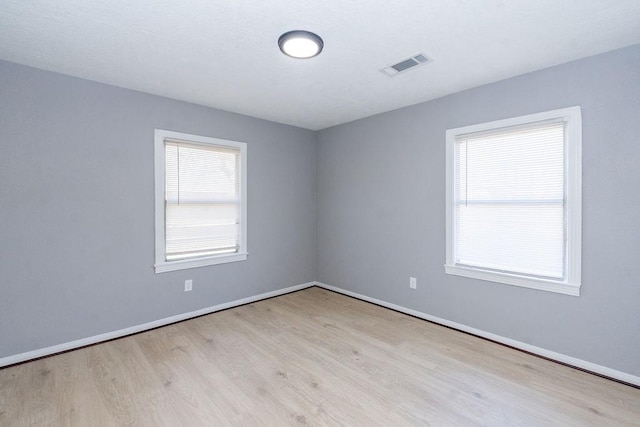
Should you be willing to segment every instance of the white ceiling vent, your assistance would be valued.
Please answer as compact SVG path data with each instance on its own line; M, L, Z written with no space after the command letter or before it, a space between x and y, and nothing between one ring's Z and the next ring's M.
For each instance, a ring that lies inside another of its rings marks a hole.
M383 73L391 77L407 71L416 67L422 65L432 62L432 59L421 53L405 59L381 69Z

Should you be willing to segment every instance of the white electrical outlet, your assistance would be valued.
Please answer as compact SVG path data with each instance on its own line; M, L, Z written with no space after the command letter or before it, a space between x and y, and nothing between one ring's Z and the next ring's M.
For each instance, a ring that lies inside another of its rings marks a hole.
M410 288L412 289L416 289L417 287L417 279L413 277L410 277Z
M185 280L184 287L184 291L187 292L192 291L192 280Z

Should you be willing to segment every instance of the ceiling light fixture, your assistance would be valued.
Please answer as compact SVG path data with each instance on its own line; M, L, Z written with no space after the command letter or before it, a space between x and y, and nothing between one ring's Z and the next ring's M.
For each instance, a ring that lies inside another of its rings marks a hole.
M281 51L285 54L291 57L304 59L316 56L323 50L324 44L322 39L317 35L309 31L297 30L284 33L278 38L278 44Z

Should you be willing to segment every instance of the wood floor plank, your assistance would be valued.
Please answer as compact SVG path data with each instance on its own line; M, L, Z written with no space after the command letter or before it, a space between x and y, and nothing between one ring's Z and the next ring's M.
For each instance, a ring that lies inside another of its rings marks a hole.
M412 317L316 287L231 309L128 337L0 370L0 426L301 426L410 426L414 425L569 426L640 426L640 390Z

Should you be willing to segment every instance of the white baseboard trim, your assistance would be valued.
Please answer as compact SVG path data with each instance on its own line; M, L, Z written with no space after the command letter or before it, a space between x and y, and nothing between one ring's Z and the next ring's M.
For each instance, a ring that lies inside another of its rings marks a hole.
M6 366L31 360L82 347L118 338L174 323L223 310L296 291L315 286L315 282L307 283L256 295L190 312L177 315L142 324L123 329L81 339L2 358L0 358L0 368Z
M320 282L316 282L316 286L388 308L461 331L465 332L500 343L553 360L617 380L632 384L640 387L640 377L576 358L542 348L484 331L459 323L444 319L388 302L369 297L361 294L325 284Z

